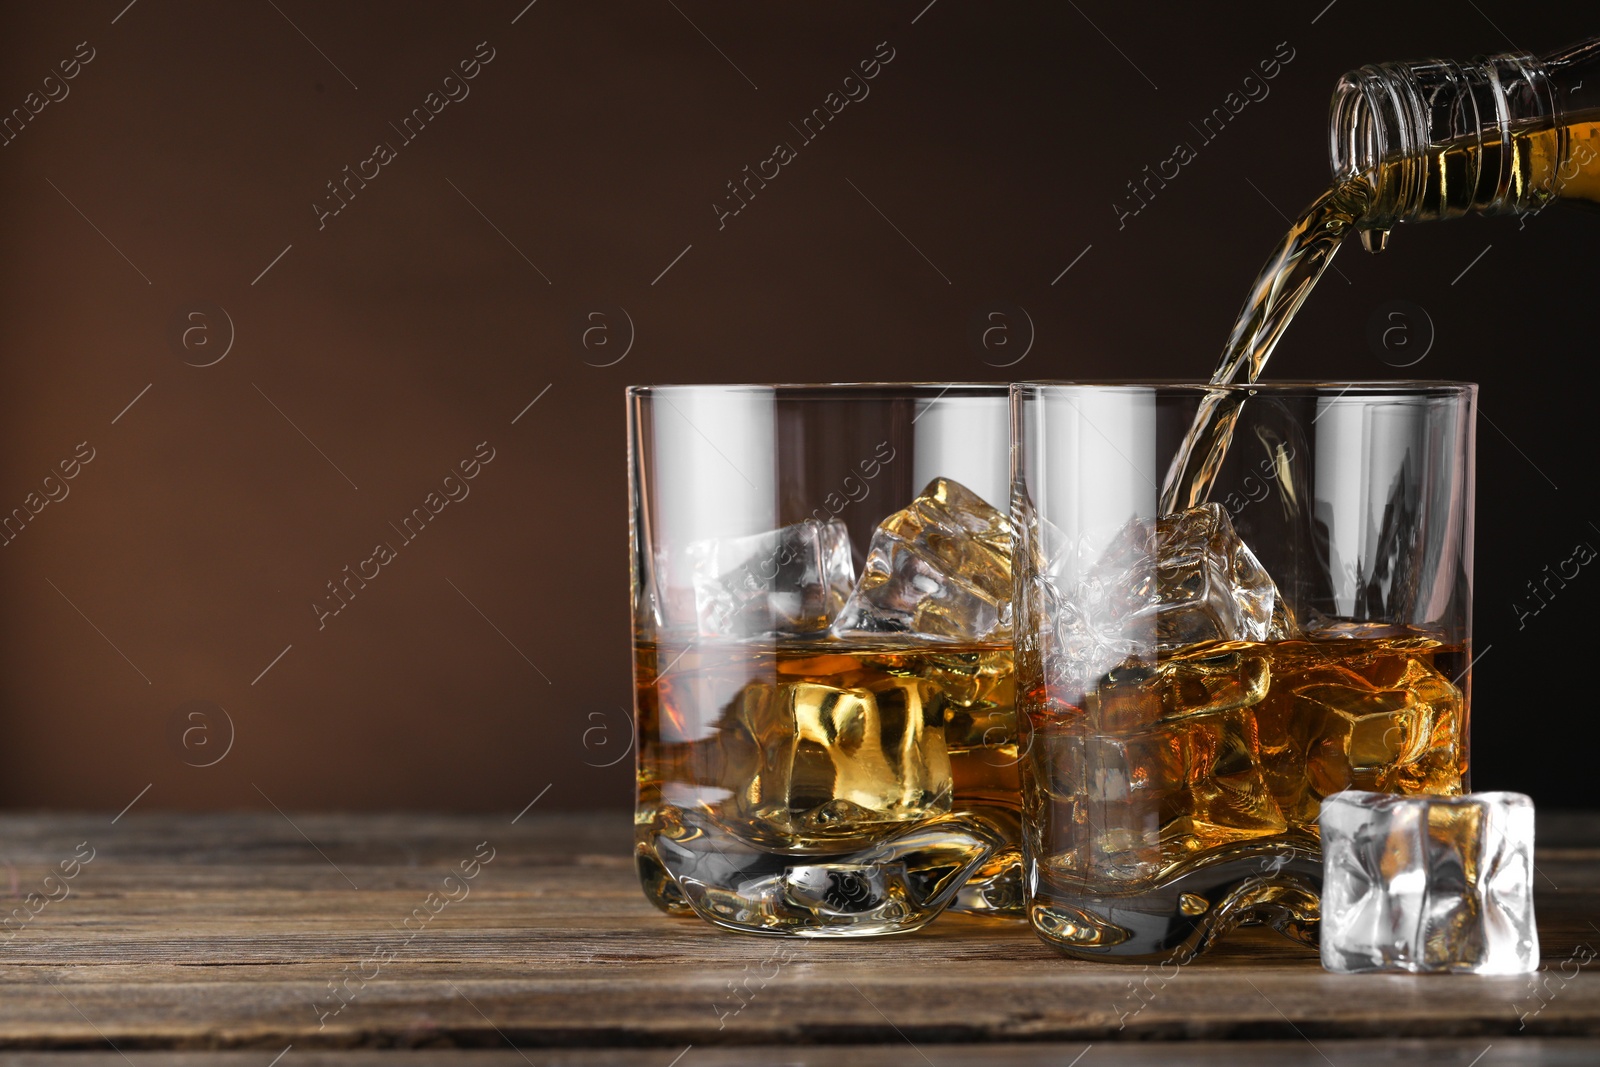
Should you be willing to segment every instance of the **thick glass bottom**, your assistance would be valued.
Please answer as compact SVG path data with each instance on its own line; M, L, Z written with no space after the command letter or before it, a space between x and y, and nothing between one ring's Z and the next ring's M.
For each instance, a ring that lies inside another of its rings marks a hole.
M742 932L809 937L860 937L906 933L920 928L949 907L989 914L1021 915L1023 892L1015 813L999 809L940 816L838 851L796 853L752 844L701 812L663 806L636 831L636 861L646 897L668 914L698 916L718 926Z
M1304 945L1316 946L1320 918L1321 856L1303 846L1259 846L1214 852L1203 863L1184 869L1156 884L1139 886L1136 891L1096 892L1096 888L1057 877L1041 865L1034 873L1037 889L1028 916L1036 932L1055 947L1076 958L1156 963L1186 964L1229 931L1241 925L1263 924Z

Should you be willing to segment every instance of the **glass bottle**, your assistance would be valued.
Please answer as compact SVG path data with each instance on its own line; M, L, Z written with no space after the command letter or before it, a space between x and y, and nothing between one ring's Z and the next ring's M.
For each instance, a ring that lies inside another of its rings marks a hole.
M1443 59L1366 65L1341 77L1330 111L1330 160L1336 185L1359 181L1368 185L1367 204L1355 224L1368 251L1380 251L1395 223L1451 218L1470 213L1533 213L1560 199L1600 206L1600 37L1538 56L1523 52L1494 55L1463 63Z

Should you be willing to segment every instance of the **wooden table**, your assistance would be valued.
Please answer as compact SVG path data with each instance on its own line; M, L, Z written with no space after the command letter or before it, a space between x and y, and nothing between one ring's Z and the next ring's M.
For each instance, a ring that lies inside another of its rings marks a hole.
M1263 931L1244 931L1164 984L1139 967L1074 962L1055 954L1019 923L947 915L919 935L862 942L783 941L736 935L653 911L635 884L626 816L538 814L521 817L251 815L0 816L0 886L27 919L0 937L0 1063L37 1063L37 1050L79 1050L82 1062L224 1064L286 1066L370 1061L383 1049L429 1049L404 1055L415 1062L692 1066L739 1064L1082 1064L1447 1064L1600 1063L1600 880L1600 815L1553 815L1540 822L1538 907L1546 971L1532 979L1326 975L1312 955Z

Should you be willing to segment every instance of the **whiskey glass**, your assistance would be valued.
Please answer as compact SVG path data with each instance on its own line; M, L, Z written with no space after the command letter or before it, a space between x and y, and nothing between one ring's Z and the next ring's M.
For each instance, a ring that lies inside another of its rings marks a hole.
M1242 385L1025 383L1013 388L1017 681L1029 919L1043 939L1075 957L1185 963L1237 924L1264 923L1306 944L1316 941L1321 871L1317 818L1322 798L1349 788L1389 793L1457 795L1467 790L1476 385L1441 382L1286 383ZM1175 456L1201 413L1225 432L1203 446L1209 492L1164 515L1157 503Z
M863 385L636 386L627 391L637 754L636 859L645 894L658 908L740 931L807 936L875 936L917 929L951 905L983 913L1020 913L1019 801L1011 633L1011 534L1009 520L1009 404L1006 386L973 384Z

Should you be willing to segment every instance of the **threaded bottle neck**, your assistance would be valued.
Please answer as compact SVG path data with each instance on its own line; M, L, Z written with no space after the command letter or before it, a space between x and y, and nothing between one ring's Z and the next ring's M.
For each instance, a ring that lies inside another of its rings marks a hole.
M1330 113L1330 158L1335 182L1362 181L1370 187L1370 205L1357 224L1362 228L1386 229L1397 222L1456 217L1471 212L1519 212L1537 206L1549 195L1530 179L1527 162L1516 143L1516 132L1552 122L1557 108L1543 62L1530 54L1501 54L1467 64L1439 61L1367 65L1342 77L1336 88Z

